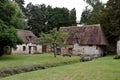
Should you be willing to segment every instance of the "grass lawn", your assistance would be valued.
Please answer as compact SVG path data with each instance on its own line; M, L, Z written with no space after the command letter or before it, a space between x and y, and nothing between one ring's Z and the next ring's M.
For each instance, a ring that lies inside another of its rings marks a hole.
M113 56L107 56L109 57L100 58L92 61L86 62L81 62L73 64L67 65L56 67L49 68L44 70L40 70L26 73L19 74L12 76L0 79L3 80L120 80L120 60L115 60L114 61Z
M43 53L45 54L40 54L26 55L7 55L0 57L0 70L6 68L13 67L17 67L29 65L36 64L41 64L45 65L57 63L63 62L74 61L79 61L79 58L81 58L77 56L71 57L70 57L57 56L57 57L56 59L53 55L53 53Z

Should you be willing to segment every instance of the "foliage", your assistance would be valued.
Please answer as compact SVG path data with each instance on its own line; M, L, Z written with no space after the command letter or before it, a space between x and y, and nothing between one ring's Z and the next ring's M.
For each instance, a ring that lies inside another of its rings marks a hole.
M81 23L84 24L96 24L100 23L107 38L110 44L116 44L116 41L120 39L120 24L119 26L120 18L119 20L120 15L119 12L120 14L119 8L120 2L117 0L110 0L107 2L108 3L104 5L101 1L100 3L100 0L83 0L85 1L94 9L90 9L92 10L89 14L89 9L87 12L87 9L83 11L81 19ZM88 11L88 15L87 13Z
M37 52L32 53L35 54L41 54L43 53Z
M5 77L17 74L22 73L34 71L38 70L42 70L47 68L56 67L63 65L71 64L79 62L79 60L74 58L75 59L71 58L73 59L64 58L64 62L63 60L56 61L54 62L48 62L50 61L51 61L51 59L48 61L48 60L44 63L43 64L39 63L30 64L19 66L5 68L0 70L0 77ZM58 57L62 59L63 59L62 55L61 57ZM47 54L44 55L49 56ZM50 54L49 57L51 57ZM45 57L44 59L46 59Z
M41 32L45 32L44 33L48 32L54 28L60 29L58 28L62 26L67 26L76 25L76 11L77 10L73 9L70 11L66 8L59 8L55 7L57 8L51 8L53 7L49 5L47 6L44 4L38 5L34 5L31 3L29 3L26 8L27 12L26 11L26 16L28 20L29 30L31 30L35 35L39 36L40 31Z
M2 78L0 79L3 80L37 80L35 79L40 80L119 80L120 78L120 61L118 60L113 60L113 56L108 56L106 57L105 57L98 59L93 60L93 61L82 63L81 62L68 65L61 66L52 68L50 68L42 70L35 71L27 73L20 74L11 76L10 77ZM72 59L70 58L75 58L73 57L69 58L69 57L60 57L62 58L58 60L57 59L57 58L50 58L52 59L56 59L56 62L57 61L67 58ZM46 59L48 58L43 58ZM34 59L36 59L35 57ZM40 59L42 58L38 58ZM38 60L40 61L42 60Z
M45 68L43 65L39 64L30 64L32 65L27 65L20 67L9 68L0 70L0 77L7 77L8 76L17 74L27 72L38 70L42 69L46 69Z
M57 31L57 28L55 28L48 33L47 34L43 33L40 34L39 41L40 43L47 44L53 47L54 49L54 56L56 57L55 53L55 49L58 45L60 47L64 45L64 41L67 35L65 32L63 32Z
M120 59L120 55L117 55L113 58L116 59Z
M46 44L53 45L53 43L54 43L59 46L63 46L61 45L64 44L64 41L67 35L65 32L62 32L62 34L59 30L58 32L56 28L54 28L54 29L50 31L50 32L45 34L45 33L42 32L40 35L39 40L39 42L44 44L45 43Z
M81 24L87 24L87 23L89 19L90 11L92 10L88 9L88 6L86 6L86 7L83 11L81 17L80 25Z
M70 19L69 18L70 22L69 21L70 25L76 26L77 25L76 20L76 9L74 8L70 11L69 15Z
M22 11L20 9L17 4L9 0L1 0L0 3L0 21L5 22L3 23L9 27L11 27L11 26L15 28L22 28L22 29L26 27L25 23L22 17L23 17Z
M120 15L120 9L119 11L120 3L118 0L117 0L109 0L106 5L105 10L104 8L103 13L101 19L101 24L103 27L103 29L106 35L108 40L109 40L110 43L116 44L116 41L120 39L120 26L119 21L120 23L120 17L119 19Z
M16 2L24 14L25 14L26 11L24 6L25 2L24 0L14 0L12 1Z
M102 11L104 8L104 4L99 0L83 0L87 2L85 3L88 3L90 5L91 9L87 9L89 8L87 6L83 12L82 11L81 19L80 23L83 24L100 24L101 17Z
M22 43L22 40L18 37L16 33L17 33L15 28L23 28L24 26L23 22L24 22L22 19L22 15L21 11L17 5L11 1L9 0L4 0L0 1L0 56L2 56L7 48L12 47L10 48L15 48L16 44L21 43Z
M58 56L57 58L53 58L53 53L47 53L40 55L41 54L29 55L22 55L24 54L20 55L12 55L14 56L9 55L5 55L0 58L0 66L1 64L0 69L0 71L7 70L9 71L10 68L10 72L13 70L16 70L17 73L26 72L32 70L32 71L38 69L38 68L40 65L46 67L44 68L56 67L62 65L70 64L74 63L79 62L79 58L78 56L74 56L70 58L68 57ZM5 75L2 73L0 73L1 75ZM15 73L15 71L14 71L12 72ZM21 64L18 64L19 63Z

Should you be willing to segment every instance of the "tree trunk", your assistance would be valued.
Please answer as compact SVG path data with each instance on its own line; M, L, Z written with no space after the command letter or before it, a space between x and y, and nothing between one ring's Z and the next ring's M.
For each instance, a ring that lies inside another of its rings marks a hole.
M1 57L4 53L4 48L0 48L0 55Z
M54 57L56 57L56 47L54 45Z
M54 55L55 58L56 56L56 47L55 43L53 43Z

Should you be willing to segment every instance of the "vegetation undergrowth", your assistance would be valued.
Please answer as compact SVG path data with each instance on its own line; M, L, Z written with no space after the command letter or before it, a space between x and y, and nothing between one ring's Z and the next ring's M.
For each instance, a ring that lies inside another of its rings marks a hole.
M120 59L120 55L117 55L113 58L116 59Z
M24 66L24 64L16 66L17 65L15 62L15 65L13 62L9 62L13 65L15 66L10 67L12 66L9 66L5 68L0 69L0 77L4 77L17 74L22 73L33 71L38 70L49 68L54 67L65 65L71 64L79 62L79 59L76 57L71 57L73 58L67 57L58 56L57 58L52 57L50 56L54 56L53 55L46 53L48 54L44 53L44 54L37 55L39 54L32 55L28 55L27 57L27 54L25 58L24 55L15 55L17 56L24 57L24 60L29 61L27 63L32 62L26 59L28 57L29 58L30 57L32 61L35 57L38 58L38 59L38 60L42 60L38 62L40 63L31 63L26 65L26 64ZM43 57L45 59L39 59L41 58ZM16 58L16 62L18 61L19 62ZM13 57L12 55L11 58ZM37 57L39 56L40 58ZM21 59L20 62L22 59L21 57ZM35 59L34 61L36 61Z

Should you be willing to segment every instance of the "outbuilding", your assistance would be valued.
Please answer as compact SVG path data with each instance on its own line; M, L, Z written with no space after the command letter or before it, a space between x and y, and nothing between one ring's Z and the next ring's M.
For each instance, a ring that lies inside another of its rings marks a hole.
M38 44L38 39L31 31L27 30L17 29L17 34L24 42L24 43L20 45L16 45L16 48L14 49L12 49L12 54L32 54L36 52L40 52L41 54L42 50L42 45Z
M89 25L79 26L63 27L60 28L61 31L64 31L68 33L68 36L66 40L65 41L66 44L68 45L72 45L71 49L72 48L73 48L72 51L73 55L82 55L80 54L85 55L89 55L100 56L104 55L105 52L104 49L107 44L107 41L105 36L100 25L101 24L97 24L93 25Z

